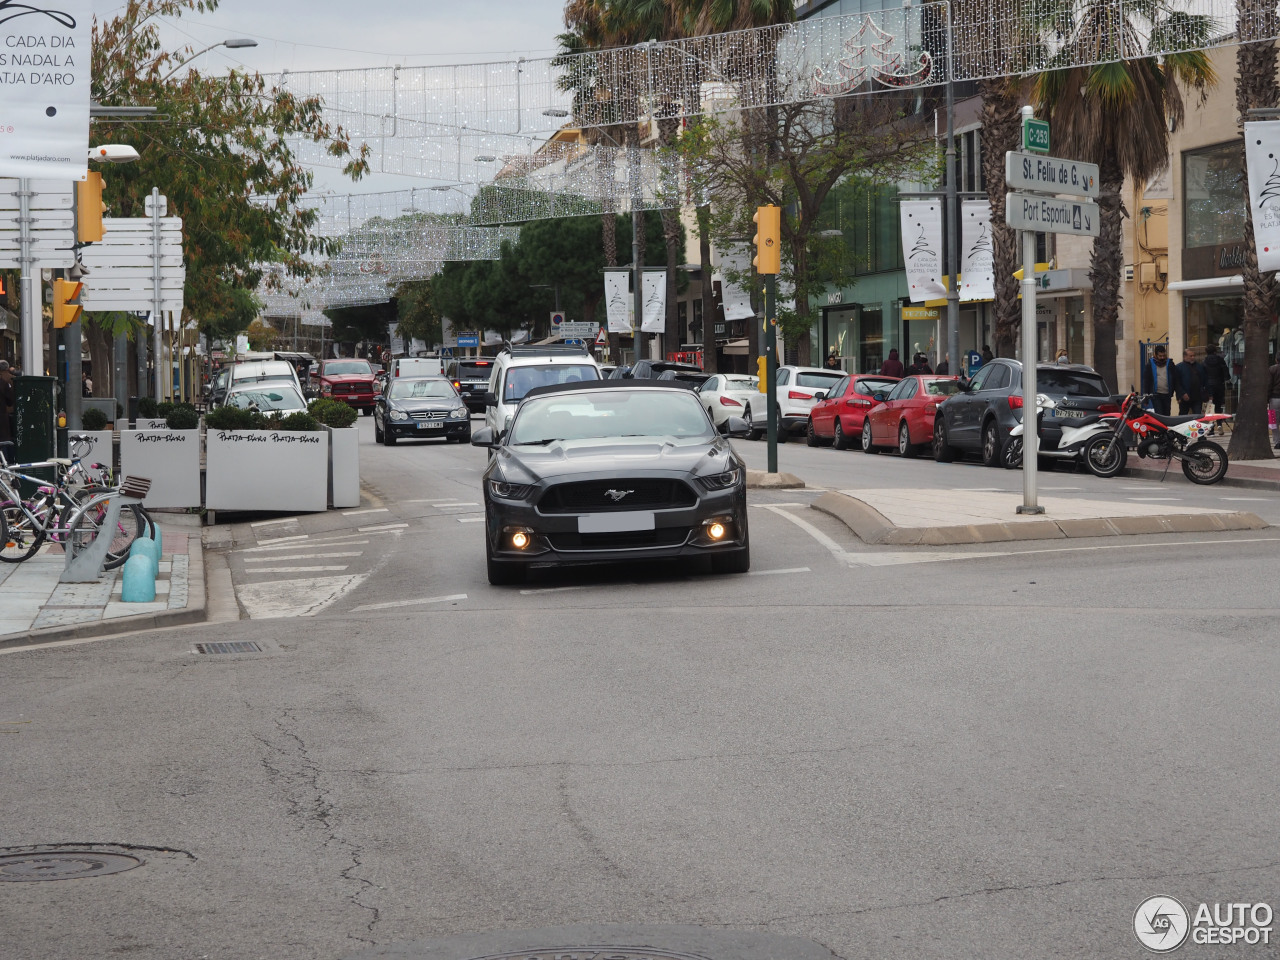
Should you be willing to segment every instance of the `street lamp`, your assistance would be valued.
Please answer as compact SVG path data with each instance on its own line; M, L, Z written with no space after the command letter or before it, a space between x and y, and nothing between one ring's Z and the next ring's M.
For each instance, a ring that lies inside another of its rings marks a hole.
M224 47L231 49L249 48L258 46L258 42L250 38L232 38L209 45L186 59L158 81L162 83L203 54L218 47Z

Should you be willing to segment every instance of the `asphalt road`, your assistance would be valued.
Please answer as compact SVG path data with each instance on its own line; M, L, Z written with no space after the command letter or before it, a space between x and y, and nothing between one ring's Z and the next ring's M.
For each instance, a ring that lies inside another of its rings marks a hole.
M864 547L835 521L807 508L814 490L752 493L753 574L721 578L678 567L601 568L539 576L523 588L489 588L484 576L477 478L484 451L436 444L375 448L367 419L362 471L376 499L357 511L237 527L227 558L247 620L0 655L0 786L6 848L52 844L128 853L147 862L128 873L56 882L0 884L0 953L7 958L338 958L436 936L592 922L680 924L805 936L844 958L1140 957L1133 912L1145 897L1167 893L1187 903L1276 900L1280 863L1274 851L1280 532L909 550ZM819 484L1017 488L1013 474L786 445L781 465ZM1163 496L1160 486L1061 474L1084 495ZM1176 496L1258 498L1240 506L1280 523L1271 494L1183 485ZM1185 957L1264 957L1275 947L1187 947ZM198 656L196 642L254 641L261 654ZM308 593L309 580L342 579Z

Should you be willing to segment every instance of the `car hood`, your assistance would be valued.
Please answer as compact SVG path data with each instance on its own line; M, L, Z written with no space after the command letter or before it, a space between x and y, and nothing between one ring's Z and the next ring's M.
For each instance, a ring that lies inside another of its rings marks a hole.
M450 410L458 407L461 401L456 398L399 398L387 400L390 406L410 412L436 410Z
M695 443L647 437L598 440L557 441L545 447L503 446L498 449L495 464L509 481L529 483L547 479L586 478L603 473L618 475L653 472L668 475L699 476L721 472L737 460L732 448L724 438Z
M325 374L320 378L326 381L333 383L355 382L359 383L361 382L366 383L371 382L376 378L371 374Z

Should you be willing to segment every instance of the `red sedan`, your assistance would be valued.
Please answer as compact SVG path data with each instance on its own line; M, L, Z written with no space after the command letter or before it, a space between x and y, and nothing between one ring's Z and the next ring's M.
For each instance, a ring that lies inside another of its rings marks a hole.
M844 449L856 443L861 432L865 413L875 405L874 393L890 391L898 383L897 378L869 374L847 376L834 384L823 399L817 401L811 409L807 430L807 442L811 447L833 442L836 449Z
M912 375L904 378L886 394L880 394L884 401L877 404L864 418L861 435L863 452L876 454L881 448L895 447L903 457L913 456L922 447L932 442L937 407L949 396L959 392L958 377L948 376Z

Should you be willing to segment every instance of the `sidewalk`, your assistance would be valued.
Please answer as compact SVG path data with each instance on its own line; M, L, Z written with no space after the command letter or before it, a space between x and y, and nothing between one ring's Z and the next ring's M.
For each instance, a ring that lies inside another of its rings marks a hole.
M59 546L46 544L37 555L20 564L0 564L0 649L56 640L90 637L202 621L205 613L205 576L200 527L183 515L155 514L163 539L154 603L124 603L121 599L120 569L106 572L97 583L65 584L58 582L64 567L64 554Z
M1247 488L1280 491L1280 457L1265 460L1230 461L1225 479L1221 481L1221 485ZM1140 459L1130 450L1126 469L1122 475L1137 479L1159 480L1164 476L1167 482L1191 483L1183 474L1179 462L1170 463L1166 474L1165 468L1166 462Z

